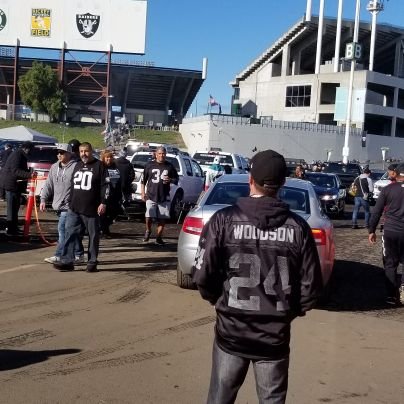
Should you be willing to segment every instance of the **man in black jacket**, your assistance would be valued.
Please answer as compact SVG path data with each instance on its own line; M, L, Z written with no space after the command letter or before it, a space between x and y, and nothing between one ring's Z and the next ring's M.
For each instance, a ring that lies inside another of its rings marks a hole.
M0 151L0 174L1 172L1 171L4 167L8 158L12 152L12 146L10 143L6 143L4 149ZM3 201L5 200L5 189L2 187L0 187L0 200Z
M397 269L400 263L404 265L404 168L404 164L400 164L395 169L396 174L395 181L383 188L380 193L373 211L369 227L369 242L373 245L376 241L376 228L383 213L384 213L384 223L382 240L383 248L383 258L385 274L387 296L386 303L393 306L400 306L400 295L404 303L404 275L402 273L401 282L397 282Z
M27 180L33 176L27 165L27 158L34 146L32 142L24 142L19 149L16 150L11 153L1 171L1 176L0 187L4 188L6 192L7 210L7 233L11 235L15 235L19 233L18 226L18 214L21 202L21 194L26 191Z
M106 206L109 194L109 190L108 181L105 168L101 161L94 159L92 152L92 147L90 143L84 142L79 147L81 161L77 162L73 172L72 185L70 194L69 207L66 219L66 228L65 243L61 257L59 262L54 262L54 267L60 270L74 270L74 247L79 236L83 225L87 231L89 240L88 243L88 255L87 272L98 272L97 265L97 261L99 249L99 216L105 214Z
M126 157L127 153L126 148L119 152L118 158L114 161L120 173L121 186L124 199L124 204L131 200L132 187L132 183L135 178L135 174L134 169L132 165Z
M288 380L290 329L291 321L298 316L302 316L313 307L322 289L322 278L318 253L309 225L299 216L289 210L289 206L277 198L278 189L284 184L287 169L284 157L270 149L255 155L252 160L249 183L251 196L239 199L235 206L228 207L215 213L202 231L193 269L193 278L203 298L215 306L217 317L212 359L212 370L208 403L233 403L247 373L249 362L253 363L257 392L260 402L282 404L286 399Z

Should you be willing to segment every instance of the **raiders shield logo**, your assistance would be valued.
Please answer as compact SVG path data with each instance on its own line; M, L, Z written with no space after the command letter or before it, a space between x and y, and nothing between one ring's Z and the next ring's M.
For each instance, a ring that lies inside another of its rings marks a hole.
M100 22L100 16L96 15L93 15L89 13L85 13L87 14L77 14L76 17L76 22L79 33L85 38L90 38L97 32Z
M3 10L0 9L0 31L4 29L3 28L6 26L7 20L6 15Z

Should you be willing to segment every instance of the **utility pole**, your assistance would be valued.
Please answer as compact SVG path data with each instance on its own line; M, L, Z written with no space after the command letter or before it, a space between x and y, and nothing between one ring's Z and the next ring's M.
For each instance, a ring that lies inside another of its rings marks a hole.
M348 92L347 108L344 145L342 152L343 159L343 163L346 164L348 163L349 151L349 137L351 126L352 100L354 78L354 74L356 65L357 54L356 49L361 47L358 44L359 29L360 19L360 0L356 0L356 6L355 19L354 32L353 43L346 46L351 45L350 53L352 54L351 59L351 65L350 78ZM346 53L348 53L348 48Z

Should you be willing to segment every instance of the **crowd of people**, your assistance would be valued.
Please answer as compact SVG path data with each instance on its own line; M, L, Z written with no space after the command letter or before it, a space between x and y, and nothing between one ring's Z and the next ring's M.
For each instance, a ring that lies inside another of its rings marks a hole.
M208 402L233 403L252 362L259 402L284 403L287 395L291 326L291 322L311 309L321 295L323 285L320 263L315 241L306 221L290 210L289 205L278 199L278 192L285 182L288 173L284 157L271 149L258 153L252 158L249 176L250 195L215 213L202 231L193 269L193 279L203 298L215 306L217 317L212 357L212 367ZM97 272L100 235L111 237L110 227L124 202L130 195L134 172L123 151L116 157L111 150L103 150L100 160L94 158L92 144L74 140L57 146L58 161L52 165L44 187L41 192L40 210L44 211L49 200L58 216L58 244L54 256L44 259L60 271L71 271L77 263L84 262L83 234L88 235L87 260L86 272ZM404 296L404 276L398 281L397 270L399 263L404 263L404 164L388 166L391 184L382 189L372 215L369 211L368 198L373 189L369 168L354 180L357 191L352 222L356 229L358 209L364 207L369 243L376 243L376 228L383 215L383 258L388 303L396 306ZM154 158L145 165L140 195L146 204L144 243L151 238L153 221L157 224L156 245L164 244L163 233L170 209L170 184L177 184L179 179L176 169L166 159L166 149L162 146L157 148ZM27 157L32 149L32 143L23 143L20 149L10 152L0 174L0 186L5 190L7 205L7 223L11 234L18 232L17 219L20 198L24 181L36 175L27 168ZM218 158L207 172L210 184L226 173ZM234 237L235 228L248 226L257 237ZM292 176L305 180L305 167L299 164ZM277 239L275 229L282 229L291 236L286 239ZM260 237L271 232L273 237Z

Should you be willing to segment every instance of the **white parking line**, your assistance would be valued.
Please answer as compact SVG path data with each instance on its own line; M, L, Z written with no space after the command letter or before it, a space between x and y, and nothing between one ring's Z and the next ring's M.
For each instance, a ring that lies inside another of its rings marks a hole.
M34 267L37 265L35 264L28 264L26 265L22 265L17 267L1 270L0 269L0 274L5 273L12 272L20 270L29 268Z

